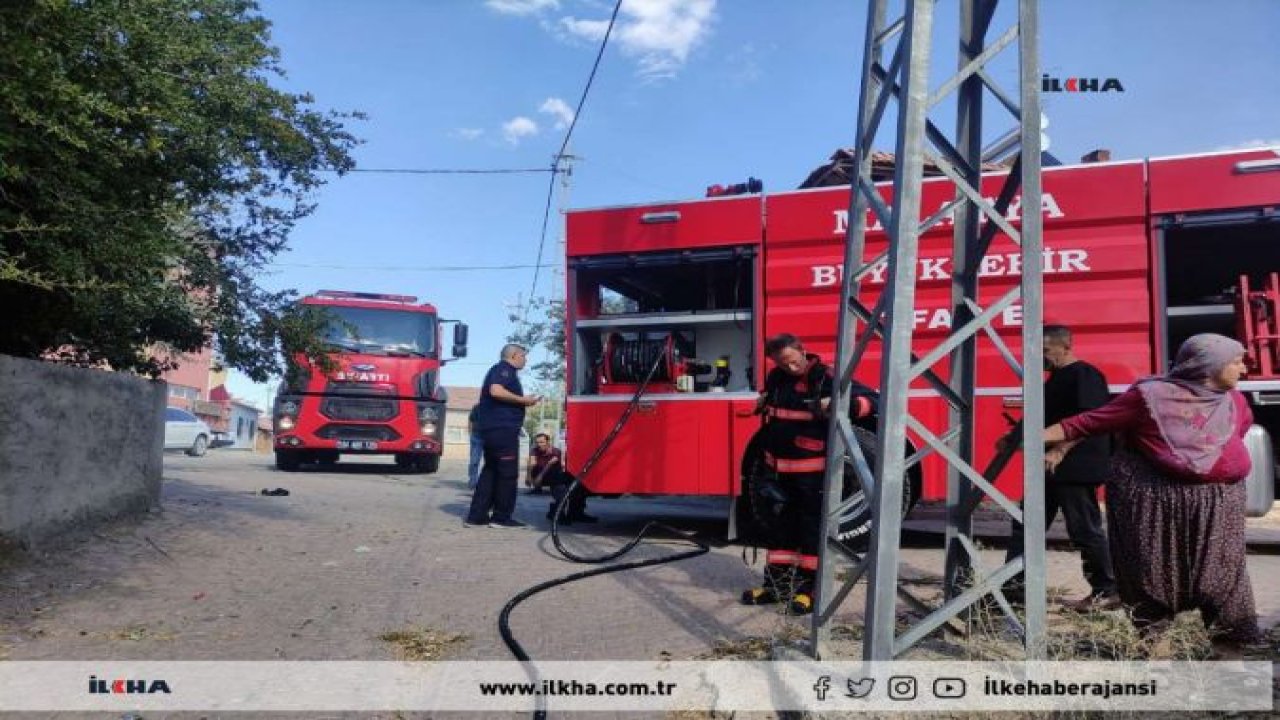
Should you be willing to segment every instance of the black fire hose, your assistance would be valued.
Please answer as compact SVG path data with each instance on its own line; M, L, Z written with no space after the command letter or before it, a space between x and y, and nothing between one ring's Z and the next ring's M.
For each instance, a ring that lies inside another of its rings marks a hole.
M596 576L688 559L709 552L710 547L688 535L662 523L648 522L634 538L619 550L600 556L582 556L571 551L562 544L559 535L559 523L573 494L603 454L609 448L630 418L651 381L665 358L665 353L660 353L614 427L592 454L558 504L552 519L551 536L556 549L569 561L587 564L603 564L624 556L640 544L651 530L663 529L696 546L690 550L656 558L611 565L575 573L543 582L526 589L510 599L500 613L498 624L501 637L516 659L522 662L531 662L531 658L515 638L510 628L510 617L515 607L533 596L551 588ZM533 717L537 720L546 719L545 699L539 694ZM538 678L534 677L531 669L526 668L536 686Z

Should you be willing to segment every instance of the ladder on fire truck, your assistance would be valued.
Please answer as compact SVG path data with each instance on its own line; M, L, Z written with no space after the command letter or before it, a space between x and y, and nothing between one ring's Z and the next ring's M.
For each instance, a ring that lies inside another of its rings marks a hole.
M833 418L827 449L823 537L809 651L819 659L828 655L831 619L861 578L868 577L863 660L890 660L972 608L993 598L1011 626L1019 629L1029 659L1043 656L1045 626L1045 547L1042 427L1043 395L1038 363L1042 350L1042 215L1024 211L1019 229L1006 220L1007 210L1020 189L1022 208L1040 208L1041 132L1037 0L1004 0L1017 6L1013 25L992 40L987 37L999 0L955 0L959 13L959 71L934 91L928 89L935 9L942 0L906 0L901 17L888 19L889 0L872 0L866 28L848 228L838 336ZM903 482L909 467L931 453L948 462L945 593L940 607L928 607L899 586ZM1024 492L1022 507L992 485L1007 452L983 473L974 466L976 347L983 333L1022 379L1023 418L1021 466ZM945 340L919 357L912 352L919 236L949 215L954 217L952 297L953 325ZM879 343L881 407L874 469L868 465L848 421L851 376L870 346ZM995 568L984 568L973 533L973 513L985 496L1024 524L1026 555ZM1015 119L1018 126L985 154L1007 153L1016 141L1019 153L995 202L982 199L984 91ZM846 463L851 463L875 512L869 552L855 553L836 540ZM985 306L979 304L978 271L996 233L1001 231L1021 246L1020 284ZM892 203L886 205L871 179L872 150L890 98L898 106ZM936 435L908 411L908 392L921 381L950 405L948 429ZM919 219L925 154L956 185L955 199L932 216ZM994 330L993 319L1017 301L1022 303L1021 353L1017 356ZM987 69L1001 52L1016 44L1020 93L1011 96ZM870 309L860 299L861 280L885 258L889 266L881 295ZM955 93L956 129L953 139L928 119L928 110ZM1000 588L1021 572L1025 572L1026 620L1020 622ZM888 250L881 257L864 257L870 209L888 234ZM899 594L928 613L899 635L896 625ZM902 452L909 431L923 450L908 458ZM837 572L850 562L854 567L837 583ZM884 65L886 47L896 36L896 47ZM944 371L933 369L944 359L949 361ZM946 48L957 39L942 38Z

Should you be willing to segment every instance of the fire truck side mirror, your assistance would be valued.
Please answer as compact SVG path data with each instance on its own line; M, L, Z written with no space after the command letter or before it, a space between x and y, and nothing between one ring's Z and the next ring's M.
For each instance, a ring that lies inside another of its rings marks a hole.
M457 359L465 358L467 354L468 326L464 323L459 322L455 325L454 332L452 353Z

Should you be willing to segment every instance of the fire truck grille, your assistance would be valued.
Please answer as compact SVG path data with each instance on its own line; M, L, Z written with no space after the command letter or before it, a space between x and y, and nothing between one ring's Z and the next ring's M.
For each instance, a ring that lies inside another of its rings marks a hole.
M321 406L321 412L327 417L334 420L369 421L387 421L393 419L397 413L397 403L394 399L382 398L331 397L325 399Z
M325 394L368 395L394 395L394 389L381 385L350 381L332 381L326 384Z
M373 425L356 425L332 423L323 426L315 432L317 436L326 439L359 440L389 441L400 439L401 435L389 426Z

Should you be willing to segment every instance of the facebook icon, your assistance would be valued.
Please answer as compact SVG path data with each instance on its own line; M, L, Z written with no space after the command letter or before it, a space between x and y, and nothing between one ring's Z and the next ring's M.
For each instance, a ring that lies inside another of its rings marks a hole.
M831 680L830 676L820 676L816 682L813 688L819 701L825 701L827 695L830 690Z

